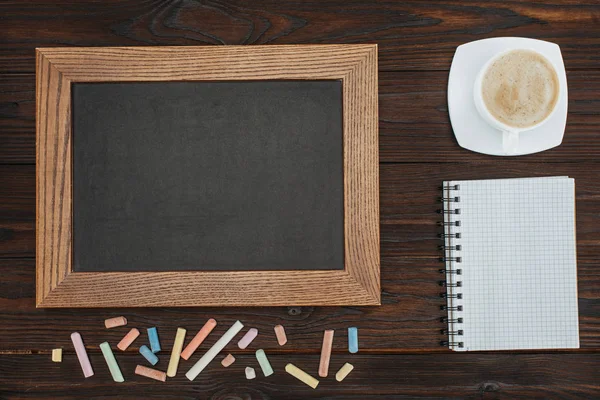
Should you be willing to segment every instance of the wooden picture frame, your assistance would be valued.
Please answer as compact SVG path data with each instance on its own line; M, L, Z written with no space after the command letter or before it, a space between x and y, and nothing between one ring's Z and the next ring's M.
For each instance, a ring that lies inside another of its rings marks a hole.
M380 289L377 45L354 45L217 46L193 47L38 48L36 52L36 176L36 307L141 307L164 306L275 306L298 305L380 305ZM71 84L76 82L209 81L213 80L341 80L343 88L343 140L345 269L326 271L257 271L95 272L72 272L72 147Z

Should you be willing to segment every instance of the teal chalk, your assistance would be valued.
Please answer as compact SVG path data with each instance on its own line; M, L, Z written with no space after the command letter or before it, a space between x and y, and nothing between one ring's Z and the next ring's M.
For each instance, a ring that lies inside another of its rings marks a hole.
M152 327L147 329L148 336L150 344L151 351L154 353L160 352L161 350L160 341L159 343L159 338L156 327Z
M358 332L356 327L349 327L348 330L348 348L350 353L357 353L359 348L358 345Z
M263 349L260 349L256 351L256 357L260 365L262 370L265 377L267 377L273 374L273 370L269 362Z
M155 365L157 364L159 360L157 356L145 345L142 345L139 349L139 351L146 359L150 364Z
M104 342L100 344L100 348L106 361L113 379L116 382L124 382L124 379L113 353L108 342Z

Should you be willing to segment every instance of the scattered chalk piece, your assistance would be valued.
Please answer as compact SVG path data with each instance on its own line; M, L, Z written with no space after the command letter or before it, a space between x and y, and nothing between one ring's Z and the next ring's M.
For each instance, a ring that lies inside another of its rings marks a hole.
M265 377L267 377L273 374L273 370L271 365L263 349L258 349L256 352L256 357L262 370Z
M62 348L57 348L52 350L52 361L55 362L62 362Z
M139 351L150 364L155 365L157 364L159 360L157 356L145 345L142 345L139 349Z
M172 351L170 359L167 370L167 377L174 377L177 372L179 361L186 333L186 329L182 328L178 328L174 342Z
M121 351L125 351L137 338L140 334L139 330L135 328L132 328L122 339L117 345L117 348L121 350Z
M115 358L111 348L108 342L104 342L100 344L100 348L107 364L112 377L115 382L124 382L124 379L120 369Z
M318 375L321 377L328 377L328 372L331 354L333 340L334 334L334 330L325 330L323 339Z
M216 320L210 318L192 340L186 347L181 354L181 357L187 361L196 350L203 342L216 326L217 324Z
M105 320L105 327L111 329L109 328L113 328L126 325L127 324L127 320L124 316L120 316L118 317L111 318Z
M285 367L285 371L296 378L309 386L314 389L319 385L319 381L299 368L289 362Z
M275 333L277 338L278 343L281 347L287 343L287 338L285 330L283 326L281 325L276 325L274 328Z
M258 334L258 330L255 328L251 328L238 342L238 347L241 349L246 349L252 341L256 338Z
M71 339L75 348L77 356L85 378L87 378L94 375L94 374L87 352L83 343L81 335L77 332L71 333Z
M348 330L348 348L350 353L357 353L359 348L358 347L358 332L356 327L349 327Z
M150 347L153 353L161 352L161 348L159 338L156 327L152 327L147 329L148 338L150 343Z
M339 382L343 381L347 376L354 368L354 366L353 365L349 363L345 363L338 371L335 376L336 380Z
M221 363L224 367L228 367L234 363L235 362L235 358L232 354L228 354L222 361Z
M248 380L252 380L252 379L256 378L256 374L254 368L250 367L246 367L245 369L245 373L246 377Z
M161 371L140 365L137 365L136 369L135 370L135 374L143 376L152 379L160 381L165 382L167 377L166 373Z

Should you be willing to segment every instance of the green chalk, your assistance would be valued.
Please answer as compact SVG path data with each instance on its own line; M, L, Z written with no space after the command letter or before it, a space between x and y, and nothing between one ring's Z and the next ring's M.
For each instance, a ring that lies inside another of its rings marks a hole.
M269 362L263 349L260 349L256 351L256 357L260 365L262 370L265 377L267 377L273 374L273 370Z
M100 348L106 361L113 379L116 382L124 382L124 379L116 360L110 346L108 342L104 342L100 344Z

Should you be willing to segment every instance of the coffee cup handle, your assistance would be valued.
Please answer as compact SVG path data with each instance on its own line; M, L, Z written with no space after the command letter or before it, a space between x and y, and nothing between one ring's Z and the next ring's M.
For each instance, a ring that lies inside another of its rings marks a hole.
M519 132L509 131L503 131L502 134L503 135L502 139L503 149L504 153L508 155L512 155L516 154L519 142Z

